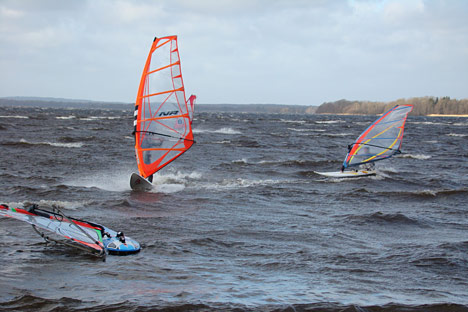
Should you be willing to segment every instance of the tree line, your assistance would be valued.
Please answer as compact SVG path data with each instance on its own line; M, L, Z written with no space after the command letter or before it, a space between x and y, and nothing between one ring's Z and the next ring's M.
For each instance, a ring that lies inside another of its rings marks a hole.
M326 102L319 106L316 111L317 114L352 114L375 115L381 114L396 105L412 104L414 107L410 115L429 115L433 114L448 115L468 115L468 99L460 99L462 100L452 99L447 96L439 98L440 97L418 97L407 99L400 99L389 102L353 101L343 100L332 102Z

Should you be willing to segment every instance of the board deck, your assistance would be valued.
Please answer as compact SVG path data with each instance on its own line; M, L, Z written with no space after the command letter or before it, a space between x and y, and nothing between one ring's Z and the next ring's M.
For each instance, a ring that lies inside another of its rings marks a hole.
M374 170L359 170L357 171L346 171L340 172L342 171L330 172L314 172L318 174L329 177L338 178L348 178L359 177L376 175L376 171Z
M132 173L130 180L130 185L132 189L132 190L143 191L147 191L152 189L154 185L147 180L136 173Z
M117 232L106 227L104 227L104 231L112 236L110 237L105 236L103 239L103 243L106 248L108 253L112 255L127 255L137 253L140 251L140 245L137 241L127 236L123 236L125 237L124 241L123 241L117 237Z

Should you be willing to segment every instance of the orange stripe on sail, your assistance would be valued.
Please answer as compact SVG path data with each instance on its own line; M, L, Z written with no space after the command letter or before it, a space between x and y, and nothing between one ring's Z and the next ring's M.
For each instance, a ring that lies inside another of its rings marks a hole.
M142 95L141 98L146 98L158 95L166 94L175 92L180 91L184 91L184 87L180 87L182 88L172 90L159 92L151 94L146 95Z
M176 65L180 65L180 60L176 62L162 67L156 69L152 71L146 73L146 75L147 75L160 71L164 69L169 68Z

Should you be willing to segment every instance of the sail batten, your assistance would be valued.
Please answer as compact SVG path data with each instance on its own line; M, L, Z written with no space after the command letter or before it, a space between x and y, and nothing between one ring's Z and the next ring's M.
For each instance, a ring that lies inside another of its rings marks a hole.
M382 160L391 157L400 152L404 131L405 123L408 115L413 109L413 105L397 105L384 114L375 121L358 137L354 143L349 146L349 151L345 158L343 165L344 168Z
M140 175L145 178L153 174L174 160L188 150L194 144L191 123L191 111L190 104L186 100L178 46L177 36L160 37L154 40L142 74L136 102L136 119L134 124L135 140L135 149L138 167Z
M163 70L172 66L180 65L180 61L176 61L178 62L171 64L155 69L154 70L147 73L145 74L147 75Z

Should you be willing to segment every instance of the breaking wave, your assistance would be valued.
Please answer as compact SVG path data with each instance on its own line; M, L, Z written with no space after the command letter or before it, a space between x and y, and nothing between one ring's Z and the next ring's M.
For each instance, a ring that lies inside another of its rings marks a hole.
M421 154L401 154L396 156L396 157L401 158L408 158L422 160L426 160L431 158L433 156Z
M242 132L238 131L228 127L226 127L219 129L215 130L201 129L193 129L193 133L209 133L228 134L242 134Z
M18 119L29 119L29 117L27 116L15 115L11 116L5 115L1 115L0 118L6 118L11 119L9 118Z
M23 146L32 145L47 145L56 147L75 148L80 148L84 145L83 144L82 142L70 143L48 142L47 141L43 142L30 142L24 139L22 139L18 142L6 142L1 144L4 145L12 146L19 145L17 146L25 145Z
M326 121L315 121L315 123L320 124L330 124L343 123L346 121L340 120L330 120Z

